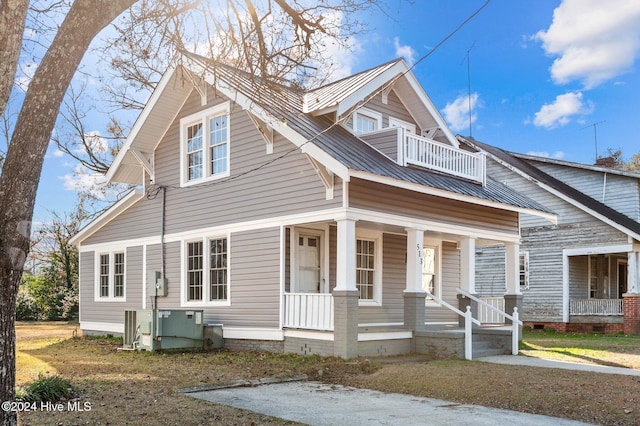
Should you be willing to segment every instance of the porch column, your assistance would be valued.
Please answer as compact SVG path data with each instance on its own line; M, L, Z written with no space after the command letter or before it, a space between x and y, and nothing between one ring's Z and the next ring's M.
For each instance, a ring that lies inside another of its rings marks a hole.
M415 331L424 329L425 321L425 311L426 291L422 288L423 258L423 251L424 229L406 229L407 235L406 287L404 291L404 327Z
M519 257L520 245L517 243L505 242L506 254L505 258L506 262L505 274L506 284L506 291L504 296L505 302L505 312L512 315L514 307L518 307L518 312L521 317L522 313L522 294L520 290L520 264ZM511 321L507 319L504 323L511 324Z
M628 253L628 262L627 293L623 294L623 311L624 321L623 330L624 334L640 334L640 251L634 250Z
M334 309L334 355L347 359L357 357L358 343L358 304L359 292L356 286L356 255L355 220L351 218L336 219L337 225L336 280L336 286L333 291Z
M460 288L476 297L477 295L475 285L475 238L467 237L461 240L458 245L460 250ZM466 307L470 306L474 318L478 318L478 307L476 302L461 294L458 294L458 309L466 313ZM459 327L463 327L465 323L465 317L458 316Z

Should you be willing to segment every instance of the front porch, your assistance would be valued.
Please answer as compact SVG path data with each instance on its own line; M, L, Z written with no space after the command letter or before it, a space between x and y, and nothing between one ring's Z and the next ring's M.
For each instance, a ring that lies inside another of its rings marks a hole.
M518 321L517 307L511 316L493 306L495 302L490 304L473 296L467 297L466 293L458 288L458 292L468 304L464 312L438 299L443 308L447 308L460 315L462 325L424 322L423 326L414 330L403 323L389 324L358 324L355 346L356 356L385 356L414 353L428 355L434 358L460 358L473 359L485 356L508 354L517 354L522 322ZM334 331L334 298L332 294L286 293L284 297L284 317L283 322L285 341L285 351L306 354L334 355L336 341ZM471 305L477 306L478 317L494 323L482 323L472 315ZM501 298L503 307L505 298ZM505 319L510 324L505 326Z

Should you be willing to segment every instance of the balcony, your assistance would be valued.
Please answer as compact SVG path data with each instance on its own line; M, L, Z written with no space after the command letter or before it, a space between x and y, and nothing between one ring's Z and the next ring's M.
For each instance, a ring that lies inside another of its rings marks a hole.
M364 140L403 166L413 165L436 171L453 176L463 178L484 185L486 180L485 156L481 153L475 153L462 150L447 144L413 134L401 128L394 127L359 135Z

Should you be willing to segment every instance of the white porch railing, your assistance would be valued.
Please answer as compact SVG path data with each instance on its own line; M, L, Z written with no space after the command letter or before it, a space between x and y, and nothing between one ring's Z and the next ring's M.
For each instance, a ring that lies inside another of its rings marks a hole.
M505 304L504 297L482 297L479 299L487 304L478 304L478 316L481 323L486 324L504 324L505 318L492 309L489 308L489 306L504 312L505 310Z
M478 307L483 306L499 315L505 319L511 320L512 324L512 354L517 356L519 348L519 328L523 323L519 319L518 307L514 307L513 313L511 316L504 311L490 305L482 300L463 290L458 287L457 292L460 294L478 303ZM471 316L469 307L468 306L467 310Z
M485 162L485 156L481 153L475 153L464 151L454 147L426 138L404 132L405 136L405 163L419 166L475 181L484 185L486 183Z
M623 299L572 299L570 302L570 315L585 315L608 316L623 315Z
M443 306L461 316L465 318L465 359L472 360L473 355L472 336L473 334L472 329L474 323L479 326L482 324L477 319L473 318L470 306L467 306L465 313L441 299L431 293L427 292L427 297L442 306Z
M331 294L306 293L284 293L284 314L283 327L317 330L334 330L334 325L333 321L334 315L334 309L333 298Z

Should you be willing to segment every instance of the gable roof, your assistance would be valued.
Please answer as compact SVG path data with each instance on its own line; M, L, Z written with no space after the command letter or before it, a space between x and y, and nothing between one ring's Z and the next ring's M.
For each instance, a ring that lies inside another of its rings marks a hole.
M546 190L556 195L598 219L631 236L636 239L640 239L640 223L605 204L600 202L543 171L525 160L530 157L505 151L499 148L478 141L472 138L465 138L458 136L461 141L471 147L486 153L499 163L505 166Z
M555 221L555 215L543 206L490 179L485 186L428 170L401 166L340 125L331 121L325 116L305 113L305 93L285 86L269 84L265 90L266 83L258 77L192 53L184 52L180 58L181 66L173 65L165 75L135 125L130 136L116 158L108 174L109 179L134 183L141 183L144 158L139 153L153 152L168 127L169 118L180 110L175 105L165 109L159 100L170 92L169 102L182 106L191 92L185 86L200 84L197 79L211 85L219 92L259 119L293 143L303 152L316 160L329 171L346 181L354 177L481 205L487 205L505 210L524 211ZM359 92L358 97L363 96L362 88L367 87L373 91L398 75L403 75L393 84L405 84L414 94L415 100L429 103L421 108L425 116L433 108L437 125L445 127L444 121L402 60L396 60L360 74L355 80L349 79L318 89L329 100L329 93L335 94L345 81L359 81L359 90L350 90L342 96L342 101ZM146 129L158 125L161 129L153 135ZM191 83L179 81L179 73L184 74ZM453 136L452 143L457 146L458 142Z

